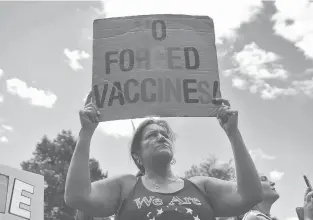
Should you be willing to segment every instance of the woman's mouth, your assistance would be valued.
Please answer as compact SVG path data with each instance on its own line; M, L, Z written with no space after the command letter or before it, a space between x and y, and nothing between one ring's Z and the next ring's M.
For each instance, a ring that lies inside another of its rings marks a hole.
M157 149L161 147L163 147L170 148L168 143L164 142L162 143L158 143L157 145Z

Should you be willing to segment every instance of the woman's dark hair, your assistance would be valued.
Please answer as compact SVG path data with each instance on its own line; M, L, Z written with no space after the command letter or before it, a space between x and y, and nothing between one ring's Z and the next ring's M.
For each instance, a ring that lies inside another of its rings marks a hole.
M142 134L144 130L148 125L155 124L160 126L164 128L168 134L169 138L172 142L175 140L175 135L169 125L166 121L161 119L149 118L141 123L136 130L131 142L131 156L133 160L137 167L138 167L139 171L136 176L140 176L144 175L145 171L144 167L139 163L135 156L140 151L141 147Z

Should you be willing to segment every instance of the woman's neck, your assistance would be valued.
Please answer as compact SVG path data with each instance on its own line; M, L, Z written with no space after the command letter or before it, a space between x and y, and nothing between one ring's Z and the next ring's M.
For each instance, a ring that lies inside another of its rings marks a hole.
M266 215L269 217L270 217L270 212L272 204L270 203L264 202L264 201L260 203L256 206L256 208L257 210Z
M175 175L174 174L172 171L170 166L167 167L163 169L160 169L160 167L157 169L146 169L145 176L149 179L154 180L158 182L163 182L168 180L169 179L174 178Z

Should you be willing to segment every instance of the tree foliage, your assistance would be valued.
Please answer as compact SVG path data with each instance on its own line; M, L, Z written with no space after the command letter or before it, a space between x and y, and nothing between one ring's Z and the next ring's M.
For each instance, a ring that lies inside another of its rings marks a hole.
M231 181L235 180L235 170L233 166L233 161L231 160L225 163L221 163L215 156L211 155L203 162L198 165L192 165L190 169L186 171L185 172L185 178L189 178L193 176L207 176L216 178L224 180ZM218 220L233 220L236 218L233 218L219 217Z
M211 155L203 162L198 165L192 165L190 169L185 172L185 178L189 178L193 176L206 176L213 177L224 180L231 181L235 179L235 170L233 166L233 161L231 160L225 163L220 163L216 157Z
M46 136L43 137L39 143L38 143L31 159L28 160L21 163L22 169L31 172L43 175L45 180L44 199L44 206L45 220L74 220L74 216L76 215L76 211L66 205L64 201L65 184L68 168L77 142L70 131L63 130L55 139L51 140ZM89 160L90 174L91 181L96 181L107 177L107 173L103 173L97 160L92 158Z

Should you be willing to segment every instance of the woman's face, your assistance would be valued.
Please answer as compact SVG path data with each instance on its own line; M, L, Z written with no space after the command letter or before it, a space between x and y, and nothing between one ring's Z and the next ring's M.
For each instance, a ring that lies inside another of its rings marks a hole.
M261 175L260 177L263 189L263 192L264 200L270 200L275 202L279 197L279 195L276 190L274 186L275 186L275 183L270 181L269 180L265 175Z
M163 163L170 163L172 159L173 155L172 141L170 139L169 135L166 131L166 129L159 125L155 124L151 124L147 126L146 126L144 130L143 129L141 144L141 156L144 163L150 161L155 161Z

